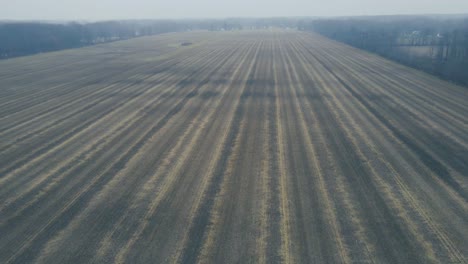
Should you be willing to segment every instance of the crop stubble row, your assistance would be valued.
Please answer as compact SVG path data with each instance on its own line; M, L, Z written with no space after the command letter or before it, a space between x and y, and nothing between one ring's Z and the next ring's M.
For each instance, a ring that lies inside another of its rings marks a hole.
M461 263L466 262L468 233L467 194L468 154L466 89L313 34L289 31L214 32L177 33L4 61L0 65L0 137L0 261L8 263L40 262L44 263L93 262L146 263L153 260L187 263L273 262L336 263ZM194 46L177 47L178 39L193 38Z

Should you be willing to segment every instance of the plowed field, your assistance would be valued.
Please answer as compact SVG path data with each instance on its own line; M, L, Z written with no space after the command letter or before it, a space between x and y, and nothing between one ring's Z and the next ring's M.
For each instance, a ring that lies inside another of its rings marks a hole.
M400 263L468 263L468 90L376 56L310 33L275 31L173 33L8 60L0 61L0 263ZM187 40L193 45L182 46Z

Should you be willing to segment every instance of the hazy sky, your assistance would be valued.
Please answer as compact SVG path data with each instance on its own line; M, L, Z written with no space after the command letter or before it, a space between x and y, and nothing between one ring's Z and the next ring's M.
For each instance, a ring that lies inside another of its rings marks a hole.
M368 15L413 14L427 14L468 13L468 0L286 0L230 0L226 1L218 0L91 0L0 0L0 19L9 19L84 20L159 18L212 18L235 17L261 17L284 16L335 16Z

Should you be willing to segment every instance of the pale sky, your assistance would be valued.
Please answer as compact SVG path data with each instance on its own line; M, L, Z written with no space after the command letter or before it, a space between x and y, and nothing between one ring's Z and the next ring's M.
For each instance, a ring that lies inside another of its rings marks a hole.
M217 0L84 0L0 0L0 20L7 19L24 20L94 20L129 19L205 18L248 17L308 16L340 16L373 15L416 14L455 14L468 13L468 0L231 0L225 1Z

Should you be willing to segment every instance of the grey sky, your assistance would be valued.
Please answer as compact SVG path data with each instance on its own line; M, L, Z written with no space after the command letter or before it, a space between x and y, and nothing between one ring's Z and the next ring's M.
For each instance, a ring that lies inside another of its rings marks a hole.
M232 0L226 1L216 0L88 0L0 0L0 19L32 19L61 20L94 20L117 19L162 18L212 18L235 17L261 17L284 16L336 16L369 15L412 14L433 14L468 13L468 0Z

